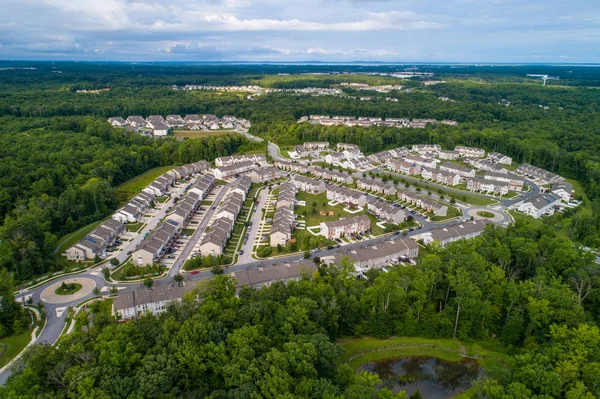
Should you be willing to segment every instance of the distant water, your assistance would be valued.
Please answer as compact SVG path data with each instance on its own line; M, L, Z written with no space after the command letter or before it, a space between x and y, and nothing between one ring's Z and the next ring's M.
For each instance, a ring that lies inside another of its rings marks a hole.
M403 390L409 395L419 390L424 399L442 399L451 398L471 387L471 382L478 378L482 373L481 369L475 360L468 359L458 362L451 362L429 357L404 357L386 359L379 361L367 363L359 367L359 371L364 370L378 374L383 383L377 388L387 388L396 393Z

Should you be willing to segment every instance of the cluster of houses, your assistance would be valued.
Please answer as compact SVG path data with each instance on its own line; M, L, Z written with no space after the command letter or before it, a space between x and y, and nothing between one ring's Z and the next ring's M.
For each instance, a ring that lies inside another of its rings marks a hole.
M120 236L126 231L125 223L134 223L140 221L147 210L152 207L156 197L166 195L171 187L177 179L185 179L192 175L206 171L211 167L207 161L200 161L173 169L160 176L126 204L111 215L111 219L104 222L79 242L66 250L62 255L71 261L76 261L92 259L96 256L105 257L106 249L115 244Z
M371 179L357 179L356 183L358 188L363 190L367 190L377 194L390 195L396 195L397 190L393 184L389 183L384 183L380 181Z
M292 233L295 227L295 219L294 208L296 203L295 198L297 190L297 186L293 182L289 181L280 185L279 190L279 195L274 215L272 224L270 228L270 244L273 248L279 245L285 246L292 237Z
M112 117L107 120L112 126L125 128L135 131L151 131L153 136L165 136L171 133L173 128L185 128L191 130L204 130L202 131L224 129L247 128L251 126L250 122L245 119L232 116L226 115L221 118L211 114L189 114L184 116L173 114L164 118L160 115L150 115L146 118L139 116L128 116L126 120L121 117Z
M267 167L265 168L258 168L253 170L245 174L250 178L252 183L259 184L265 183L276 179L280 177L281 173L279 169L274 167Z
M355 144L337 143L337 151L327 154L325 158L325 162L333 165L342 167L353 170L366 170L372 168L371 160L363 155L359 147Z
M368 200L367 208L368 206L368 212L374 215L379 219L393 225L401 224L406 220L406 216L404 211L398 206L396 206L382 199L378 198L372 198Z
M328 180L334 181L341 184L353 184L354 178L349 174L345 172L334 170L328 170L323 168L317 167L312 168L312 174L316 177Z
M224 91L239 92L259 93L263 90L260 86L252 85L230 86L204 85L187 85L180 87L176 85L172 85L172 90L193 91L197 90L216 91Z
M362 215L358 216L352 216L331 221L320 222L320 234L330 240L333 240L353 235L365 233L371 229L371 219L366 215Z
M419 250L419 245L414 241L410 239L397 239L390 241L386 241L372 245L368 245L355 248L340 250L336 255L332 256L322 257L320 260L327 264L331 264L342 265L344 256L351 262L357 271L362 271L373 268L381 268L387 265L397 264L398 260L418 258Z
M424 244L429 244L433 242L438 242L440 245L445 246L450 243L462 239L469 239L478 236L484 232L485 228L490 222L486 220L477 220L473 221L468 221L450 227L446 227L425 232L413 237L416 240L423 240Z
M136 320L147 313L157 316L166 311L170 303L179 303L185 294L196 288L195 284L191 282L184 285L172 284L159 285L150 290L143 288L133 291L121 293L115 299L113 305L113 312L121 322ZM268 265L262 264L230 274L237 280L236 286L238 290L245 286L256 288L270 285L275 282L280 281L286 282L299 280L304 276L312 276L317 270L314 262L310 260L299 260L281 264Z
M298 145L294 147L292 151L288 151L289 156L295 159L299 158L303 158L311 156L316 152L323 151L329 151L329 142L306 142L302 145Z
M565 179L559 175L538 167L533 166L527 163L523 163L517 168L517 172L529 177L534 178L544 183L551 184L557 183L565 181Z
M320 194L326 191L326 187L325 183L321 180L314 179L299 175L295 175L290 182L295 185L296 189L300 191L306 192L310 194ZM281 189L280 191L279 197L281 200Z
M221 180L257 169L261 165L267 165L266 155L262 154L245 154L243 155L236 155L220 157L215 159L215 165L217 166L214 170L215 177ZM258 171L253 179L258 180L269 175L273 170L263 173Z
M237 218L243 207L243 204L251 187L251 180L244 176L236 180L230 187L226 197L219 205L214 214L212 224L208 227L206 232L200 242L199 251L202 256L217 256L222 255L233 230Z
M343 204L347 206L356 207L363 207L367 202L367 198L364 192L340 186L331 185L327 187L326 192L326 196L328 201L334 201Z
M165 221L144 238L136 250L132 253L132 261L135 266L144 266L151 265L160 260L167 252L180 233L200 206L201 202L209 193L216 184L215 177L211 174L206 174L195 184L191 186L183 197L177 203L166 217Z
M430 124L435 124L439 123L449 125L458 125L458 122L451 120L421 119L394 118L368 117L340 116L335 116L311 115L302 117L296 122L301 123L308 122L328 126L342 125L349 126L358 126L363 127L378 126L402 128L423 128ZM371 97L364 97L360 100L371 100Z
M358 83L353 83L341 82L341 86L350 88L356 90L374 91L382 93L388 93L394 90L402 90L402 85L384 85L372 86L368 84Z
M414 205L420 208L425 210L426 212L430 212L437 216L446 216L448 211L448 206L441 203L412 192L405 190L398 190L397 195L398 199L409 204Z

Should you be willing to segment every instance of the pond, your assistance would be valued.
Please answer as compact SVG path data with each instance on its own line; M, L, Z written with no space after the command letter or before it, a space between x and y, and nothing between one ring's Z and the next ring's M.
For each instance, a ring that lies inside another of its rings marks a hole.
M469 388L472 382L483 373L476 360L470 359L465 359L459 362L452 362L430 357L404 357L402 358L393 358L367 363L360 366L358 371L362 370L377 373L383 382L378 388L386 387L396 393L404 390L409 396L418 390L425 399L433 398L438 399L451 398Z

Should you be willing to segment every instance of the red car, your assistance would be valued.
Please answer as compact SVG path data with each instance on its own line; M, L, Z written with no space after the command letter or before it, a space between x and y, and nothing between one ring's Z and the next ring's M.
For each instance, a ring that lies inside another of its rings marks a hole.
M197 270L192 271L190 274L193 275L199 274L199 271Z

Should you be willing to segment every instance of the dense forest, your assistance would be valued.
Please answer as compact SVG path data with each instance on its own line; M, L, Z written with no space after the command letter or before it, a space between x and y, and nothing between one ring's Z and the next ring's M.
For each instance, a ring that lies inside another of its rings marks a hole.
M196 398L406 398L383 389L375 393L376 377L356 372L338 360L342 352L334 340L342 337L389 336L455 337L508 352L511 361L490 370L473 384L481 397L492 399L594 398L600 396L600 331L597 326L600 315L600 294L588 288L600 283L598 267L590 256L550 229L519 222L505 229L489 227L481 237L451 244L447 248L430 247L417 267L395 267L386 272L370 269L365 280L353 278L353 267L346 259L340 267L320 267L318 272L297 282L277 283L259 290L243 287L237 296L234 279L222 275L202 284L179 305L174 304L158 318L147 316L136 322L117 324L103 316L82 323L82 330L64 338L58 346L35 346L0 393L1 398L173 398L177 397Z
M177 165L230 154L251 146L246 139L238 135L215 136L198 140L156 140L110 127L106 122L82 117L25 118L3 117L0 138L0 219L5 220L0 230L0 266L14 273L17 280L22 281L47 271L61 269L61 262L53 254L57 238L112 213L119 206L115 186L156 166Z

